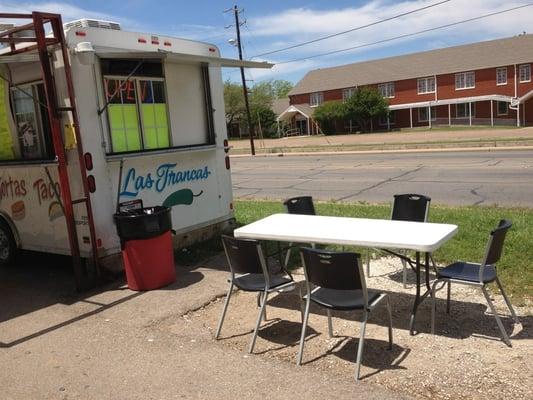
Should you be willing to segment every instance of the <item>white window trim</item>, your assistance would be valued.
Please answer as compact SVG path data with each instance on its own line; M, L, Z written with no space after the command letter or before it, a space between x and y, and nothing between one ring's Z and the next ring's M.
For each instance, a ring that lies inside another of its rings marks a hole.
M310 100L309 98L310 103L310 107L317 107L324 103L324 99L323 92L312 92L314 93L310 93ZM313 104L312 100L313 98L313 96L318 96L318 100L317 104Z
M475 78L475 71L465 71L467 72L456 73L455 76L455 90L466 90L475 89L476 85ZM466 74L469 74L467 73L472 73L474 77L474 82L473 86L464 87L460 88L457 87L457 75L465 75L465 79L464 80L466 86Z
M425 77L423 78L418 78L417 81L417 94L421 95L424 94L430 94L435 93L436 89L436 84L435 77ZM434 89L431 91L427 91L421 92L419 82L422 81L426 81L425 86L427 90L429 80L433 80L434 81L434 85L433 83Z
M429 122L429 120L426 116L426 119L421 119L421 115L420 114L422 109L427 109L430 107L419 107L418 110L418 122ZM431 108L433 108L435 112L432 112L431 115L431 121L436 121L437 117L436 116L436 106L431 106ZM430 113L426 114L429 115L429 114Z
M394 114L394 110L391 110L389 116L384 119L384 121L381 121L381 116L379 119L379 125L382 126L395 125L395 117L394 119L390 119L390 114L391 116L393 112ZM389 121L387 121L387 118L389 118Z
M497 112L497 116L505 116L509 115L509 109L507 105L506 109L506 112L504 113L500 113L499 103L503 103L508 104L507 102L502 102L498 101L497 104L497 108L496 106Z
M342 90L342 94L343 102L346 102L348 99L349 98L354 95L357 90L357 87L352 87L350 88L346 88ZM348 94L348 96L345 95Z
M466 109L464 110L468 110L471 109L472 113L472 118L475 118L476 114L476 109L475 102L472 102L471 104L471 108L470 108L469 103L456 103L455 106L455 118L459 118L462 119L466 118L470 118L470 116L468 115L462 116L458 116L458 108L461 104L465 104Z
M519 66L519 82L522 83L526 83L531 82L531 64L522 64L520 65ZM529 79L527 80L522 80L521 77L521 73L522 67L528 67L529 69Z
M507 67L500 67L496 68L496 85L499 86L503 86L508 84L508 80ZM498 71L502 71L503 69L505 72L505 82L499 83L498 82Z
M378 91L381 93L380 87L385 87L392 86L392 90L394 93L394 95L390 96L391 95L381 95L385 98L393 98L395 97L395 86L394 82L385 82L387 83L378 84ZM390 92L389 90L385 90L385 92Z

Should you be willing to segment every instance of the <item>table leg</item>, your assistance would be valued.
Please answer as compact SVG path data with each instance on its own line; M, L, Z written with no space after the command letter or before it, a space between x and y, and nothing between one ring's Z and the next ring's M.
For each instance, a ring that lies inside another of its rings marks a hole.
M420 275L421 269L420 256L420 252L416 252L416 294L412 313L410 319L410 334L414 336L414 327L417 309L424 299L431 293L431 289L429 273L429 259L430 261L429 253L426 252L424 255L424 259L425 279L426 290L424 294L420 296Z
M426 287L427 291L431 291L429 267L430 259L430 253L425 252L425 277Z
M414 303L413 308L410 319L410 324L409 328L410 330L410 334L413 335L413 330L415 321L416 313L419 304L420 298L420 252L417 251L416 254L416 294Z

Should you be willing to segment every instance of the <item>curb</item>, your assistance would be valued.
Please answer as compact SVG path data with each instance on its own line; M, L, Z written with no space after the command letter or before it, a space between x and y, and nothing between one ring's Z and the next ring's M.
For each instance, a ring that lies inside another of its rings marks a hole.
M321 151L299 152L290 152L266 153L256 154L255 157L272 157L295 156L331 155L373 154L382 154L405 153L425 153L460 152L487 152L506 151L533 150L533 146L501 146L493 147L473 147L441 148L407 149L375 150L361 150L339 151ZM229 156L232 158L254 157L250 154L236 154Z

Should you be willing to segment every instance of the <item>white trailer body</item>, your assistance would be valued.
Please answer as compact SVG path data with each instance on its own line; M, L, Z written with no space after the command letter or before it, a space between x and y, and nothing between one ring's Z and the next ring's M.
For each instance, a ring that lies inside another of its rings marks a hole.
M167 205L171 207L173 227L177 233L176 240L182 245L196 238L195 233L205 237L233 221L233 210L221 70L221 66L271 67L264 63L240 62L221 58L217 48L209 44L174 38L124 31L116 24L85 20L65 25L65 37L69 49L72 78L87 169L91 181L91 200L99 259L120 252L120 243L113 220L118 202L141 199L145 206ZM0 115L0 222L11 230L19 248L70 255L69 240L62 208L55 157L48 134L40 62L24 60L4 63L0 71L3 77L0 88L4 102ZM73 200L83 193L73 131L72 120L66 115L61 118ZM91 257L91 247L86 208L74 200L73 207L82 257ZM67 87L58 72L56 83L60 102L68 107ZM63 68L61 58L52 55L53 72Z

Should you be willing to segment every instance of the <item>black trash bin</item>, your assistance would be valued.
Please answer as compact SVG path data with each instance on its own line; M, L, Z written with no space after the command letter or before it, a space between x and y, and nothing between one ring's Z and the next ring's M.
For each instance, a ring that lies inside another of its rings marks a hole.
M117 231L122 243L122 254L128 287L133 290L150 290L162 287L174 282L176 278L171 231L172 226L170 208L159 206L154 207L144 207L134 210L119 212L114 215Z

